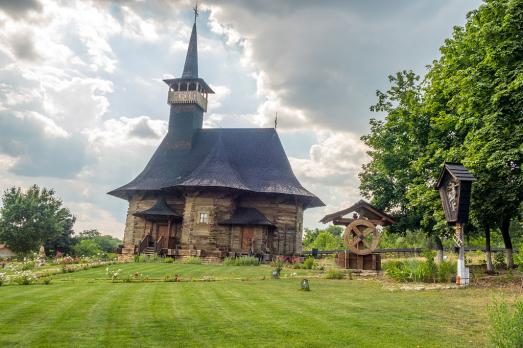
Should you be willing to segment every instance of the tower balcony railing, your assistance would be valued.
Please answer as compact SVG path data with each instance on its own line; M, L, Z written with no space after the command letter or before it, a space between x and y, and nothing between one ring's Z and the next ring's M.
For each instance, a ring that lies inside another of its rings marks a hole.
M205 111L207 111L207 101L205 97L198 91L195 90L191 91L169 91L168 96L168 104L186 104L195 103L201 107Z

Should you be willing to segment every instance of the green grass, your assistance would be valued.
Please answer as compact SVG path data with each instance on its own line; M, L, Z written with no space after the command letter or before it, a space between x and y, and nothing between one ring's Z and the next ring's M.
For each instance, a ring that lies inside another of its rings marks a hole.
M211 276L220 281L210 282L178 282L110 283L105 274L105 267L55 276L51 285L9 286L0 287L0 347L102 347L245 346L323 347L328 346L383 347L429 347L482 346L486 344L487 306L493 296L490 290L473 288L457 290L392 292L383 289L379 282L371 280L328 280L315 277L319 274L315 271L285 269L282 274L298 273L309 277L311 292L299 291L301 277L271 280L269 266L239 267L216 265L196 265L149 263L138 264L133 263L111 266L127 274L138 272L159 280L166 275L180 274L185 279Z

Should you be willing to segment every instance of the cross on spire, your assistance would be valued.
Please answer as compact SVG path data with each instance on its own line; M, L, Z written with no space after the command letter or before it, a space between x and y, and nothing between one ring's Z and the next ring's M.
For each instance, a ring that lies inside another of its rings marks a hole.
M194 21L196 24L196 20L199 15L198 9L198 5L197 0L194 9L193 7L194 15Z

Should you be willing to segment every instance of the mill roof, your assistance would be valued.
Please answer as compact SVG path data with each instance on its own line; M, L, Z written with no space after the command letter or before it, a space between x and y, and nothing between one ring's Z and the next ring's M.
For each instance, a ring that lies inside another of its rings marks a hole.
M160 190L179 187L221 187L261 193L272 193L296 196L308 207L316 207L325 205L320 199L302 187L293 172L276 131L272 128L231 128L229 129L200 129L196 131L190 149L176 147L173 137L169 132L165 137L145 168L137 177L126 185L112 191L108 193L121 198L127 198L134 192L141 191Z
M348 208L326 215L319 221L325 224L326 223L331 222L341 218L347 214L353 212L357 212L361 217L365 217L370 219L381 220L383 221L385 225L394 224L395 222L393 217L380 210L376 207L369 203L364 200L359 200L358 202Z

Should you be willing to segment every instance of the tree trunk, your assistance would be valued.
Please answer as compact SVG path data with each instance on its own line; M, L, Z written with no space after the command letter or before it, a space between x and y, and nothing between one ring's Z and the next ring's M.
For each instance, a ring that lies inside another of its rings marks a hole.
M506 217L502 217L501 222L501 232L503 239L506 251L506 255L507 267L508 269L512 269L514 264L513 259L513 248L509 231L510 223L510 218L505 216Z
M435 236L434 241L435 239L436 248L437 252L436 263L440 264L443 263L444 258L444 254L443 245L441 240L439 236Z
M493 272L493 267L491 249L490 229L490 225L489 224L485 224L484 228L485 236L485 254L486 260L487 272Z

